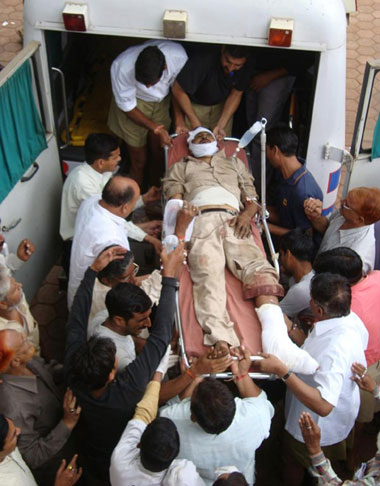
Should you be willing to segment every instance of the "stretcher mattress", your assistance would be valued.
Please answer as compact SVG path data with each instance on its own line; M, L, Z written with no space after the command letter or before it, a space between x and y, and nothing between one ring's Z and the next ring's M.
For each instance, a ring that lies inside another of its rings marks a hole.
M262 350L261 337L261 326L256 313L253 300L244 300L242 294L242 285L240 281L234 277L230 271L226 268L225 275L226 279L227 301L227 310L231 319L234 323L235 331L241 343L254 354ZM179 276L180 283L179 298L181 321L184 338L184 343L187 356L198 356L207 349L203 344L203 331L196 318L193 303L192 283L188 267L185 264L181 269ZM175 138L173 146L170 149L168 155L168 167L189 154L186 141L186 134ZM229 141L221 143L220 148L224 148L227 156L231 156L236 148L236 142ZM255 224L252 224L253 235L256 242L265 254L260 234ZM249 167L244 149L237 154L242 161Z

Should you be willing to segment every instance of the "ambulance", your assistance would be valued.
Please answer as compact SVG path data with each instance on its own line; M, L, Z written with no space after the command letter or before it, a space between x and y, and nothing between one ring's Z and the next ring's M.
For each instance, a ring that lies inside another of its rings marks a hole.
M302 64L306 52L310 61L292 97L289 118L300 138L300 153L324 192L324 213L329 214L333 209L342 172L342 166L346 166L345 190L356 185L380 185L379 164L372 160L368 134L375 126L367 127L367 111L371 109L371 94L380 63L373 62L367 69L365 91L351 155L345 148L346 33L349 12L356 10L355 2L339 0L233 0L140 0L76 0L72 2L61 0L24 0L24 49L0 73L0 102L6 87L10 101L7 115L11 121L13 104L26 111L19 121L1 122L1 157L0 208L1 228L10 248L15 248L22 238L28 237L35 243L37 250L33 258L18 271L17 278L23 282L27 297L31 298L56 260L60 250L59 226L60 198L65 171L69 170L71 164L83 161L83 145L87 133L107 130L106 122L111 93L109 70L112 60L129 46L150 39L170 39L181 43L190 54L193 50L229 44L250 46L265 53L274 50ZM21 128L32 117L35 134ZM22 148L32 146L26 156Z

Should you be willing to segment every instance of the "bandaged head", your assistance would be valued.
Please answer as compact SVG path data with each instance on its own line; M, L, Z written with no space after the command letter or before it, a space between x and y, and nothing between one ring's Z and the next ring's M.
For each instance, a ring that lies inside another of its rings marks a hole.
M189 132L189 135L187 139L188 145L191 152L196 158L214 155L218 150L216 138L212 132L206 128L202 127L199 127L194 130ZM201 133L206 132L212 135L213 139L213 142L209 142L195 143L193 141L197 134Z

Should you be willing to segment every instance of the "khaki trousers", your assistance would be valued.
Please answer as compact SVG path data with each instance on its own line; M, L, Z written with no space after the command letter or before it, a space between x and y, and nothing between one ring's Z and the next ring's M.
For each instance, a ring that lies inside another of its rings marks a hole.
M202 126L211 130L212 130L216 127L223 110L224 106L224 102L218 104L209 106L207 105L201 105L196 103L192 103L192 107ZM232 132L233 116L228 121L224 129L227 137L230 137ZM186 117L186 125L190 128L189 120Z
M261 250L256 244L252 236L246 239L239 239L234 236L234 229L228 225L233 216L225 212L211 212L200 215L196 218L190 244L190 249L188 260L193 286L194 307L197 318L204 332L204 345L212 345L221 340L227 341L232 347L240 344L226 309L225 266L243 283L243 295L245 299L253 298L260 295L282 295L282 288L278 282L278 274L266 259Z

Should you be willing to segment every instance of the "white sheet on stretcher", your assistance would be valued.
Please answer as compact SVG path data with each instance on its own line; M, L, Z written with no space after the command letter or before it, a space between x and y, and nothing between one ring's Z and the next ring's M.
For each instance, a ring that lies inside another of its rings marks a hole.
M172 199L167 202L165 207L162 230L163 234L162 236L164 241L166 236L173 235L175 231L176 221L178 211L182 208L184 200L179 199ZM194 217L186 230L185 237L185 241L190 241L193 229L194 223Z

